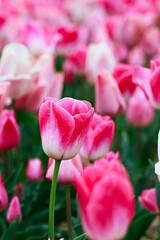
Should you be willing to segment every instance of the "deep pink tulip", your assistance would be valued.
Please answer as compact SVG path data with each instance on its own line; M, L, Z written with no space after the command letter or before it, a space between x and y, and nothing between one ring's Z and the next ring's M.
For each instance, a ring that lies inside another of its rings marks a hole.
M4 210L7 206L8 204L8 197L6 189L4 185L1 173L0 171L0 211Z
M97 113L104 115L108 114L114 116L123 112L126 106L125 103L124 99L119 89L118 85L116 81L113 77L107 70L103 69L104 70L101 70L98 76L98 78L96 82L95 95L95 108Z
M37 181L43 178L43 165L41 160L37 158L33 159L29 159L26 170L26 176L28 180L33 181Z
M154 188L150 188L152 189L146 189L141 192L141 196L138 197L138 200L142 206L150 212L153 213L159 213L159 210L156 197L156 189Z
M39 119L41 136L43 149L47 156L56 159L71 159L79 152L81 148L89 126L90 121L93 115L94 111L89 102L85 101L81 101L70 98L64 98L59 100L52 98L45 98L43 103L41 106L39 113Z
M57 183L63 185L72 185L74 181L74 173L79 174L81 173L83 169L82 165L82 161L81 160L80 155L76 155L75 157L66 161L62 161L60 167L58 175L58 178ZM54 168L55 164L55 160L50 158L49 160L47 169L46 174L46 178L51 181L52 181Z
M6 215L7 220L9 223L15 220L15 219L19 214L19 222L23 221L22 220L22 215L20 205L19 200L17 196L14 196L11 201L9 207L8 211L7 212L7 217Z
M14 111L12 110L8 110L6 109L2 111L0 118L0 150L10 150L14 148L19 144L20 138L20 132L19 127L16 120Z
M82 220L82 224L85 231L90 239L102 240L106 239L109 240L122 239L126 233L130 223L133 218L134 214L134 195L132 186L127 173L122 163L117 157L113 155L113 159L111 159L111 153L109 159L105 158L98 160L92 165L85 167L82 175L75 175L75 184L78 195L80 207L80 211Z
M117 64L114 70L113 75L118 84L120 90L122 94L125 98L126 99L128 99L134 91L136 86L132 81L132 79L134 72L134 68L131 66L127 64Z
M149 100L141 89L137 87L135 91L128 101L128 104L126 114L126 118L128 122L132 125L136 127L143 127L147 126L153 121L154 117L154 110Z
M112 141L114 135L115 127L114 121L111 120L109 116L102 116L95 113L94 114L90 124L88 132L81 149L80 152L81 156L86 159L90 160L94 160L99 159L105 156L106 156L107 153L111 145Z

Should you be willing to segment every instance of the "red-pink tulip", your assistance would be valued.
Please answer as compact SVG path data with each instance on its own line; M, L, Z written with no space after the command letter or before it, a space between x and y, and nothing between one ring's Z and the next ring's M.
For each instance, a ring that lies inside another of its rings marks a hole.
M39 113L39 119L41 136L43 149L47 156L56 159L71 159L79 152L81 148L89 126L90 121L93 115L94 111L89 102L76 100L71 98L64 98L59 100L52 98L45 98L44 102L41 106Z
M142 206L150 212L153 213L159 213L159 210L156 197L156 189L154 188L150 188L152 189L146 189L141 192L141 196L138 197L138 200Z
M6 215L7 220L9 223L15 220L18 215L19 217L19 222L23 221L22 220L22 215L20 205L19 200L17 196L14 196L11 201L9 207L8 211L7 212L7 217Z
M102 116L95 113L94 114L90 124L88 132L81 149L80 152L81 156L86 159L93 160L99 159L105 156L106 156L107 153L111 145L114 134L115 126L114 121L111 120L109 116Z
M126 118L128 122L132 125L136 127L144 127L148 125L153 121L154 117L154 110L149 100L141 89L137 87L135 91L128 101L128 104L126 114Z
M0 171L0 211L4 210L7 206L8 204L8 197L6 189L4 185L1 173Z
M76 155L75 157L66 161L62 161L60 167L58 175L58 178L57 183L63 185L72 185L74 182L74 173L79 174L83 171L82 163L81 159L79 155ZM50 158L49 160L47 169L46 174L46 178L51 181L52 181L54 168L55 164L55 160Z
M37 158L33 159L29 159L26 170L26 176L28 180L33 181L37 181L43 178L43 165L41 160Z
M0 118L0 150L10 150L14 148L19 144L20 138L20 131L16 120L14 111L12 110L8 110L6 109L2 111Z
M105 158L98 160L92 165L85 167L84 172L80 175L75 175L75 184L78 195L79 200L82 223L84 229L90 239L102 240L106 239L109 240L122 239L126 233L130 223L133 218L134 214L134 198L133 189L127 173L123 165L120 160L118 160L116 156L111 160L110 155L109 159Z
M124 99L119 89L118 85L116 81L112 76L107 70L103 69L99 74L96 82L95 95L95 108L97 113L104 115L108 114L114 116L121 113L125 108L126 107Z

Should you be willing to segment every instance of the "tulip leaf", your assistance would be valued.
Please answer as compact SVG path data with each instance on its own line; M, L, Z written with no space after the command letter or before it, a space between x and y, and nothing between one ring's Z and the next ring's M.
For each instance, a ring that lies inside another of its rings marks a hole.
M22 169L22 165L19 166L14 170L9 178L5 181L5 185L7 190L7 193L9 193L13 191L18 181L18 179Z
M19 216L17 216L17 217L9 226L4 232L1 238L1 240L11 240L13 235L18 227L19 226L18 222Z

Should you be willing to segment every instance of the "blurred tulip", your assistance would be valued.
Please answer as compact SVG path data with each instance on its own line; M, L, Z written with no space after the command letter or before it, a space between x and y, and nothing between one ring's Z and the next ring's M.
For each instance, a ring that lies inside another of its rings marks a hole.
M66 161L62 161L60 167L58 175L58 178L57 183L61 185L72 185L74 181L74 173L79 174L83 171L82 163L81 159L79 155L76 155L75 157ZM50 158L49 160L47 169L46 174L46 178L51 181L52 181L54 168L55 164L55 160Z
M79 152L81 148L89 126L90 121L93 115L94 111L89 102L85 101L81 101L70 98L64 98L59 100L52 98L45 98L43 103L41 106L39 113L39 120L41 136L43 149L47 156L59 160L63 159L63 160L72 158Z
M138 197L138 200L142 206L150 212L155 214L160 212L159 211L159 210L156 197L156 188L152 188L150 189L146 189L141 192L141 196Z
M106 156L107 153L111 145L114 134L115 129L115 125L113 121L112 120L111 121L109 116L102 116L95 113L94 114L90 124L87 134L81 149L80 152L81 156L86 159L93 160L99 159L105 156Z
M82 175L75 175L75 184L78 196L83 227L87 235L91 239L102 240L106 239L109 240L122 239L125 235L129 226L134 215L134 195L132 186L127 173L122 163L115 157L111 160L105 158L98 160L92 165L85 167Z
M16 99L23 96L24 95L31 89L35 75L40 69L43 64L45 60L44 58L41 58L36 61L25 46L21 44L17 43L14 43L6 45L2 52L0 64L0 82L7 81L11 83L10 89L9 87L8 95L13 98Z
M132 78L134 73L134 69L131 65L125 64L117 64L115 67L113 74L114 77L118 84L120 90L122 94L125 98L126 99L128 99L134 91L136 86L132 81Z
M126 106L123 96L122 96L117 83L115 79L112 76L107 70L103 69L104 70L101 70L98 76L98 78L96 82L95 91L95 108L97 113L104 115L108 114L114 116L119 114L123 112Z
M8 197L6 189L4 185L1 173L0 171L0 211L4 210L7 206L8 204Z
M128 101L128 104L126 114L126 118L128 122L132 125L136 127L143 127L147 126L153 121L154 117L154 110L149 100L141 89L137 87L135 91Z
M15 220L18 215L19 217L19 222L23 221L22 220L22 215L20 205L19 200L17 196L14 196L11 201L7 212L7 217L6 215L7 220L9 223Z
M112 52L108 45L104 42L102 42L95 44L91 44L88 46L86 62L86 68L85 68L87 79L90 83L95 84L97 77L101 69L105 68L110 72L112 73L115 65L116 63L116 61Z
M2 111L0 118L0 150L6 151L4 150L10 150L14 148L19 144L20 140L20 132L19 127L16 120L14 111L12 110L8 110L6 109Z
M37 181L43 178L43 165L41 160L37 158L33 159L29 159L26 170L26 176L28 180L33 181Z
M6 102L8 90L10 86L10 83L8 82L4 82L6 83L0 83L0 115L1 113L1 112Z
M14 195L18 197L20 201L22 199L23 191L23 183L21 182L19 182L16 187L14 191Z

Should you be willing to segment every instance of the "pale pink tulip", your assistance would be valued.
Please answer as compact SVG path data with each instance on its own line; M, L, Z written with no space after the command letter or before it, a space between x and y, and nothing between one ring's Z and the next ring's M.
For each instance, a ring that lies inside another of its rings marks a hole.
M18 215L19 217L19 222L23 221L22 220L22 215L19 201L18 197L14 196L11 201L7 212L7 216L6 217L8 222L10 223L15 220Z
M29 159L26 170L26 176L28 180L33 181L37 181L43 178L43 165L41 160L37 158L33 159Z

